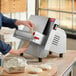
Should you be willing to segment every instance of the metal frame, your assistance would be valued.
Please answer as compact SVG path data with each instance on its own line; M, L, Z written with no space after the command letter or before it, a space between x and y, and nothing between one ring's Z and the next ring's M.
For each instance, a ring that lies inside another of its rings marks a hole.
M36 15L40 14L38 13L39 9L39 0L36 0L35 5L36 9L35 7L35 15Z
M72 0L72 11L71 12L69 11L65 11L61 10L60 5L60 1L62 0L59 0L59 10L48 9L47 7L47 9L43 8L40 8L39 5L39 0L36 0L36 11L35 11L38 16L39 14L39 10L51 11L55 12L59 12L59 21L60 19L61 13L67 13L72 15L72 28L71 28L73 31L73 27L74 19L73 20L75 13L76 15L76 12L74 12L74 0ZM49 0L47 0L47 1L48 1ZM48 15L47 14L47 16L48 16ZM67 29L68 29L68 28L67 27Z
M72 12L66 11L57 10L49 9L42 8L38 8L38 10L44 10L57 12L67 13L72 14ZM76 14L76 12L73 12L73 14Z
M38 11L34 11L38 13L39 10L44 10L57 12L68 13L73 14L71 13L76 14L76 12L74 12L74 0L72 0L72 12L68 11L62 11L60 7L59 7L59 10L48 9L47 7L47 9L43 8L39 8L39 0L36 0L36 10ZM62 0L59 0L59 6L60 6L60 1ZM49 0L47 0L47 1L48 1Z

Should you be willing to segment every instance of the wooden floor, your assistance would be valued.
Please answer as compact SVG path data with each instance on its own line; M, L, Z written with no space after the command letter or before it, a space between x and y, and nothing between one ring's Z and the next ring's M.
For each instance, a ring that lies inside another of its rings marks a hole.
M76 50L76 39L68 38L67 41L67 50Z

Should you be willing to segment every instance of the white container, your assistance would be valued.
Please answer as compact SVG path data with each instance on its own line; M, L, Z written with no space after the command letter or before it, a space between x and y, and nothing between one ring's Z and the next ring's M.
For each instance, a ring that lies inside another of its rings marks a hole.
M4 59L3 67L5 68L8 73L16 73L25 72L25 70L27 66L27 62L25 58L21 57L8 57Z

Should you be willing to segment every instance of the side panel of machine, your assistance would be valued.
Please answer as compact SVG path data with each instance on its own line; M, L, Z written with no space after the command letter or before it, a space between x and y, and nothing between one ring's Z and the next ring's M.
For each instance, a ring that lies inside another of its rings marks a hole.
M48 40L46 44L45 50L48 50L52 52L59 53L65 53L66 51L66 35L64 31L65 30L59 29L61 28L57 28L57 30L52 30L49 36Z

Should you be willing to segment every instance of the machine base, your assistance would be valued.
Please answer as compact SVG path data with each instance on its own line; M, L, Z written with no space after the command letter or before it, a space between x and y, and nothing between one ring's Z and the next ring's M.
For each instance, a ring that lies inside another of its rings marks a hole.
M60 53L59 56L61 59L63 57L63 53Z
M23 53L21 53L20 56L23 56Z
M38 58L38 61L41 62L42 62L42 58Z
M42 58L38 58L38 61L41 62L42 62ZM23 56L23 53L21 53L20 56Z
M63 57L63 53L60 53L59 56L61 59ZM38 62L42 62L42 58L38 58ZM23 53L21 53L20 56L23 56ZM49 53L50 54L52 54L51 50Z
M60 53L59 56L61 59L63 57L63 53ZM50 52L49 50L49 54L52 54L51 50Z
M51 50L49 53L50 54L52 54Z

